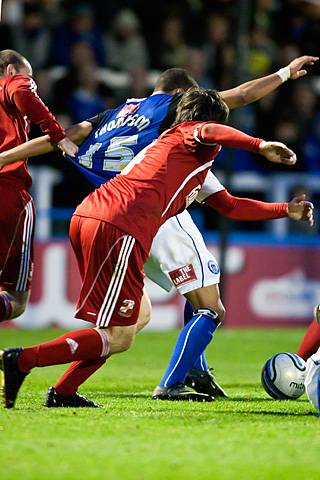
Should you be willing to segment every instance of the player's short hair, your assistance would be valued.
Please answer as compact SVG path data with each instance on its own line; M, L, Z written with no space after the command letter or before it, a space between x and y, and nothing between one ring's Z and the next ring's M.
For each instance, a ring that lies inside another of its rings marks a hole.
M181 89L185 91L190 88L198 85L196 81L185 69L179 68L173 68L166 70L159 76L155 86L155 90L160 90L164 92L169 93L177 89Z
M223 100L221 96L217 91L198 87L193 87L186 91L182 96L177 108L174 124L175 125L179 123L193 121L215 121L221 123L225 123L229 114L229 109L227 105Z
M5 72L7 67L9 64L13 64L16 69L18 70L26 65L26 61L25 57L16 51L11 49L7 49L5 50L1 50L0 53L0 76L3 76Z

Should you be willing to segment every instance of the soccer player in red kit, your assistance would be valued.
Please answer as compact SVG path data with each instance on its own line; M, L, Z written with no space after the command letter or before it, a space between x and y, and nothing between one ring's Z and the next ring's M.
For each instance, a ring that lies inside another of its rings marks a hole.
M192 316L194 309L203 308L217 309L215 294L219 280L219 268L213 256L207 251L200 233L185 210L180 215L172 217L160 229L155 237L148 261L144 267L146 274L159 285L168 290L172 286L166 276L179 272L181 267L188 266L188 273L181 283L173 284L177 291L188 299L189 313L187 309L184 319L186 324ZM95 118L71 127L67 132L77 143L83 142L75 163L85 175L95 183L99 177L107 179L116 175L113 155L109 171L106 157L102 162L101 158L110 152L109 148L113 141L124 140L132 135L137 136L137 128L133 125L123 130L121 126L109 129L114 123L112 115L117 119L117 110L103 113ZM142 114L145 107L150 122L146 128L144 136L139 133L137 143L131 153L135 155L160 134L160 129L168 129L174 117L179 96L174 93L196 85L195 81L182 69L170 69L159 76L153 95L145 99L128 99L123 108L129 114L128 104ZM264 220L293 214L295 219L300 219L299 215L295 216L302 200L298 198L287 204L264 204L250 200L238 198L229 194L210 171L197 200L204 201L223 214L236 220ZM294 60L286 67L275 74L243 84L238 87L219 93L230 109L253 101L273 90L290 75L291 79L299 78L307 73L303 66L317 62L317 57L303 56ZM200 392L215 396L227 396L222 388L218 385L210 371L203 352L196 365L192 365L185 383ZM50 151L54 148L47 135L0 154L0 160L2 164L21 158ZM83 370L89 376L90 370L87 364L76 361L54 386L61 395L66 396L74 394L77 389L77 378L84 379ZM138 326L139 330L150 318L151 312L147 295L142 302ZM121 149L116 156L118 166L129 162L128 149ZM175 349L175 354L170 360L175 376L179 374L178 362L181 353ZM168 110L159 109L157 98L163 99L168 106ZM170 389L170 399L181 398L179 391L175 397ZM90 162L83 161L90 150ZM166 376L172 381L171 371L167 371ZM100 148L95 153L97 137ZM97 364L91 364L92 372L97 368ZM161 118L159 129L154 127ZM167 377L159 384L167 384ZM103 133L103 141L99 132Z
M217 92L194 87L184 94L177 109L176 125L161 135L159 139L140 152L122 173L90 194L77 208L72 218L70 228L70 239L78 262L82 283L75 317L95 323L95 327L70 332L54 340L28 348L12 348L3 350L0 355L3 374L3 395L6 408L13 407L19 389L25 377L33 368L78 361L87 362L88 368L94 363L99 367L110 355L128 350L134 338L143 290L143 266L148 256L153 238L159 228L168 218L184 210L196 197L218 152L223 145L262 154L271 161L289 163L296 162L295 154L283 144L267 142L249 136L235 129L209 121L214 120L222 123L227 119L228 108ZM188 354L193 355L194 361L210 342L213 334L220 322L219 312L203 309L196 312L194 317L179 334L188 336L192 329L199 332L199 340L196 350L193 344ZM65 400L65 406L96 406L93 402L75 394ZM61 401L58 395L48 397L46 406L54 406L50 402ZM207 401L214 399L207 394Z
M17 317L24 312L29 296L33 262L33 240L35 216L35 211L32 198L28 192L32 182L25 158L8 165L0 169L0 195L1 199L0 224L0 322ZM0 152L24 143L28 137L30 121L38 124L43 132L49 135L51 141L67 153L73 155L77 152L78 147L65 136L64 130L36 93L37 87L32 77L32 69L30 64L22 55L12 50L1 50L0 55L0 112L1 116L0 137Z

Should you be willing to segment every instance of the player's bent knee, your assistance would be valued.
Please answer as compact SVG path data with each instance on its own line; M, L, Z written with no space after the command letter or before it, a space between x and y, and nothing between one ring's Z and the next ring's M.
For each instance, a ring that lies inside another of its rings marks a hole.
M127 336L123 336L121 340L121 344L119 344L119 346L118 353L126 351L130 348L133 342L134 337L133 336L125 335Z
M225 315L225 309L223 305L220 297L220 293L218 284L214 284L191 291L185 294L186 299L190 302L195 310L200 309L209 309L215 312L218 315L220 323L224 321Z
M217 302L212 303L206 307L212 310L217 314L219 318L219 322L221 323L224 321L226 312L225 308L220 298L221 297L219 297Z
M193 313L196 315L200 315L198 316L204 315L212 321L216 326L217 327L219 326L221 322L220 319L218 312L214 311L213 309L207 308L200 308Z
M145 289L144 291L144 295L143 295L140 307L139 315L137 323L137 333L141 330L150 322L151 318L151 313L152 309L150 299Z
M150 321L151 319L151 315L146 315L142 314L144 315L139 315L138 321L137 324L137 332L138 332L144 328Z
M10 319L14 319L22 315L24 312L26 308L27 304L27 302L23 302L25 303L15 304L13 310L12 308L12 313L10 317Z
M137 331L139 331L141 330L150 322L151 318L151 305L147 309L145 305L140 310L139 315L137 323Z
M4 293L9 301L11 306L11 312L8 318L9 319L14 319L18 317L23 314L26 308L30 294L30 293L31 292L28 291L24 292L4 292Z
M225 307L221 304L217 310L217 315L218 313L220 323L222 323L224 321L226 313Z
M214 304L215 305L210 305L203 307L201 307L201 309L206 310L208 310L208 312L212 312L213 314L218 316L219 322L220 323L222 323L224 320L226 312L225 308L222 303L221 300L218 305Z
M133 342L136 329L136 324L131 326L123 327L111 327L108 330L108 335L110 347L109 351L110 355L123 352L129 349Z

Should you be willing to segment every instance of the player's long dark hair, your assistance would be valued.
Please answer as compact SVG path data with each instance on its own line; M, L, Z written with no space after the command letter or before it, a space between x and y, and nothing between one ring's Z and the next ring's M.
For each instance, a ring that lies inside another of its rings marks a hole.
M217 91L198 87L192 87L183 94L177 108L175 121L174 121L173 125L184 122L195 121L214 121L220 123L225 123L228 117L229 109L225 102Z

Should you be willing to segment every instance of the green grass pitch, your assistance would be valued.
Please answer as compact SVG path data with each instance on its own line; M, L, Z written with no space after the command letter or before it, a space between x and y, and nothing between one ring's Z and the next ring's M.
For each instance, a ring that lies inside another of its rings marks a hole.
M46 409L42 405L46 388L52 384L65 367L53 367L34 370L23 386L15 410L0 410L0 478L9 480L60 479L154 480L180 479L205 480L302 479L315 480L320 478L319 456L320 420L311 407L305 395L296 401L274 401L267 396L260 385L260 369L270 355L282 351L294 351L304 330L219 330L217 334L208 352L209 363L214 366L217 377L230 395L230 399L217 401L211 404L156 402L150 399L150 394L163 372L177 333L141 333L130 351L112 358L107 365L82 387L82 393L105 405L105 409ZM58 330L35 331L1 330L0 335L0 346L30 345L58 336Z

